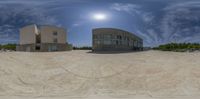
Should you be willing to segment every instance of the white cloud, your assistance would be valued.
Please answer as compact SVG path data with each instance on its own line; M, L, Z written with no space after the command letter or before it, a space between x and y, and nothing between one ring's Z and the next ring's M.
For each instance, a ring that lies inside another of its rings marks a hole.
M132 15L139 14L141 13L139 9L141 8L141 6L133 4L127 3L126 4L120 3L114 3L113 5L112 3L111 9L118 11L124 12L128 13Z
M121 12L125 12L129 14L134 16L137 15L142 16L140 17L144 20L142 21L148 22L152 20L153 20L154 17L152 13L151 12L147 12L142 10L142 6L136 4L126 3L115 3L111 5L111 9L114 10Z
M191 7L200 7L200 2L198 1L190 1L188 2L183 2L175 4L172 4L164 8L163 10L167 11L170 10L174 10L180 7L190 8Z
M82 24L76 23L74 23L73 26L76 27L80 26Z
M58 3L58 2L62 4L63 3L81 3L88 2L90 1L82 0L1 0L0 3L1 4L25 4L38 5L50 3Z
M194 27L195 27L195 22L199 22L200 20L199 9L200 11L200 2L184 2L186 3L175 4L168 6L162 10L166 13L161 21L161 25L160 27L163 34L162 35L166 42L173 41L181 42L190 41L200 41L200 40L194 40L196 39L198 38L195 38L200 36L200 31L196 29L199 29L199 27L195 29ZM200 25L198 24L196 24L196 25ZM197 10L194 10L195 9Z
M45 9L38 7L37 8L29 5L29 6L21 4L9 6L11 5L7 4L5 5L0 3L0 38L0 43L2 43L6 41L10 42L8 41L17 41L19 38L18 33L20 28L26 25L33 24L39 24L44 25L42 24L58 25L57 20L57 19L50 15L49 16L47 12Z
M134 17L137 16L139 16L144 23L145 24L151 24L151 21L154 20L154 16L155 17L151 12L147 12L142 9L142 6L136 4L126 3L115 3L111 5L111 9L119 12L124 12L129 14ZM137 30L137 34L138 34L146 40L144 41L148 44L150 44L155 40L157 40L157 36L155 37L152 35L156 35L154 31L155 30L150 29L153 31L140 30ZM142 33L141 31L142 31L143 31ZM144 31L146 31L145 33Z
M142 17L145 22L151 22L155 17L152 13L148 13L146 12L142 14Z

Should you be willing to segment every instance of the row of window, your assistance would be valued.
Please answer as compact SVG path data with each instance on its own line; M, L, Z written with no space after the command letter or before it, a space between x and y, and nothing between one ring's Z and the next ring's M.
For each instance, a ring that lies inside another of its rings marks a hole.
M93 38L96 39L114 39L125 40L129 41L130 39L130 37L118 35L106 34L102 35L93 35Z
M130 42L118 40L94 40L94 44L97 45L120 45L133 46L141 46L142 43L136 41L134 42Z

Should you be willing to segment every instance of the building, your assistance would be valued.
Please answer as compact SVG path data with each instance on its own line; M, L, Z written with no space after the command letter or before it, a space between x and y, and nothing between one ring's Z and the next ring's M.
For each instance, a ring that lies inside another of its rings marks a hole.
M66 43L66 30L62 28L53 26L47 26L28 25L30 26L26 26L20 29L20 41L18 46L17 47L17 51L22 51L35 52L42 52L59 51L65 51L70 49L70 45Z
M142 50L143 46L143 40L137 36L129 32L123 30L110 28L97 28L92 30L93 34L93 40L92 45L93 51L125 51L138 50Z

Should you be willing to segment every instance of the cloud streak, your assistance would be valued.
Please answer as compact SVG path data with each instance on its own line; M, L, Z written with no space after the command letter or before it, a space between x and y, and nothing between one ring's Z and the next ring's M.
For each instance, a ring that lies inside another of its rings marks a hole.
M149 24L153 21L155 17L152 13L153 12L148 12L144 11L142 6L140 5L129 3L115 3L111 5L111 9L119 12L123 12L129 14L133 17L138 17L139 15L139 18L144 25ZM158 36L156 35L155 30L151 29L153 28L148 29L150 28L146 28L142 30L141 29L137 29L136 31L137 33L135 34L137 34L143 38L145 43L149 45L158 40Z
M165 41L166 42L174 41L175 42L200 42L199 38L195 38L200 36L200 23L199 25L200 19L200 13L199 15L200 7L200 2L186 2L184 3L171 5L163 9L166 13L162 20L161 21L161 30L163 33L163 35L162 36L166 38Z
M146 10L140 5L125 3L117 3L113 4L111 8L116 11L128 13L134 17L138 15L141 18L143 26L144 26L142 30L138 29L137 31L145 41L146 45L154 46L166 43L173 42L200 42L200 13L199 15L200 7L200 2L198 1L188 2L184 1L183 3L170 4L166 4L166 7L161 8L160 13L162 13L162 15L160 15L156 16L153 12L144 11Z
M19 38L18 33L19 28L20 28L26 25L31 24L57 24L57 23L56 19L49 15L48 16L44 10L44 9L37 7L31 7L26 5L20 4L2 4L0 3L0 23L0 43L5 43L5 42L9 43L15 41L17 41Z
M128 13L132 15L138 14L142 13L140 11L141 6L133 4L127 3L126 4L120 3L114 3L113 5L112 3L111 9L122 12L124 12Z

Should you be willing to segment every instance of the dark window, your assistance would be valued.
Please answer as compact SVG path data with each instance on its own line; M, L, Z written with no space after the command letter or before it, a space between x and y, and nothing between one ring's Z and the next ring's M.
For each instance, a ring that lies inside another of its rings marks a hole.
M58 42L57 38L54 38L53 42L56 43Z
M40 35L36 35L36 43L41 43L41 36Z
M55 30L53 33L54 36L57 36L58 34Z
M36 50L40 50L40 46L36 46L35 48Z
M116 41L116 45L119 45L119 43L120 42Z
M123 36L118 35L117 38L118 39L120 39L121 41L122 37Z

